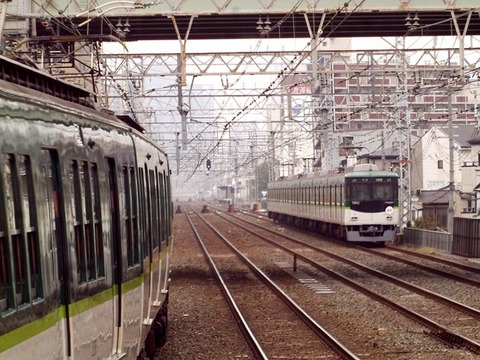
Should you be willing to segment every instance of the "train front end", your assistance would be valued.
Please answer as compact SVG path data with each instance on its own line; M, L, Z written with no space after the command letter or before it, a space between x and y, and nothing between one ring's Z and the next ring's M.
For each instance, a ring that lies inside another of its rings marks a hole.
M345 223L347 235L347 241L352 242L373 242L382 243L395 240L399 219L398 182L398 175L392 172L384 171L378 171L371 167L358 167L352 172L345 175L346 198L345 205Z

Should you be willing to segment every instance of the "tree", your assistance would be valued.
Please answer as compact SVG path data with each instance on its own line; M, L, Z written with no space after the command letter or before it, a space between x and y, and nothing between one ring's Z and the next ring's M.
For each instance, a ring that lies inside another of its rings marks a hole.
M261 192L263 191L267 191L267 185L269 181L269 171L267 162L263 162L257 166L258 191L259 197L261 197Z

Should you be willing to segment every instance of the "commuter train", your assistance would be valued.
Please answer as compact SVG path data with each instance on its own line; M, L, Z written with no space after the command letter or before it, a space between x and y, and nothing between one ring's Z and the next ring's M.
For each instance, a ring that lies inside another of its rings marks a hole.
M173 208L171 200L170 171L166 154L143 135L142 129L137 123L94 108L92 95L87 91L0 56L0 359L133 359L151 357L166 339L169 280L169 258L171 253Z
M374 242L381 243L394 240L399 220L398 201L398 175L392 172L380 171L374 164L358 164L352 170L339 173L314 173L283 178L268 184L267 207L269 217L276 221L302 227L317 232L333 236L349 242Z

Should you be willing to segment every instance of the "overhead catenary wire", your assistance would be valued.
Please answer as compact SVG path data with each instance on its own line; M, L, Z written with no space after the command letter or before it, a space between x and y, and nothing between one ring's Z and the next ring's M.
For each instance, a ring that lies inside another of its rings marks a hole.
M232 124L233 124L242 116L246 114L250 111L252 106L256 104L259 98L268 97L270 93L281 85L283 77L294 72L298 67L312 52L316 50L321 43L321 40L315 47L306 52L305 48L294 57L287 66L278 73L276 78L254 99L235 115L224 127L219 139L213 147L204 155L188 177L184 181L188 181L207 158L220 144L223 137ZM335 26L330 31L330 33L336 29L363 4L365 0L363 0L356 4L355 8ZM342 8L338 9L334 14L329 21L331 24L335 18L340 12L348 7L352 1L351 0L344 3ZM310 41L306 46L311 46ZM290 70L288 66L292 66ZM304 54L303 57L299 55Z

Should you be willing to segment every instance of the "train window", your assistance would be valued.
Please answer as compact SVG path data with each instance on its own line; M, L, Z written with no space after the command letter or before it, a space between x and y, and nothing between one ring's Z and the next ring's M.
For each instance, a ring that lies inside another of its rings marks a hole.
M15 294L15 301L17 306L25 304L29 302L28 294L27 261L25 245L23 239L21 225L21 197L19 180L17 176L18 171L16 165L14 156L10 154L4 154L3 169L5 184L5 191L7 210L9 220L11 237L12 255Z
M21 187L22 198L24 205L25 212L24 217L25 224L27 228L31 228L35 227L35 209L33 197L33 179L31 169L30 160L28 156L20 155L19 154L18 159Z
M334 196L334 202L333 200L334 206L336 206L338 205L338 191L337 193L338 189L336 183L333 188Z
M30 279L31 297L32 299L41 298L43 297L43 291L40 267L40 253L37 233L36 231L36 224L35 205L33 187L33 177L31 168L30 157L23 155L18 155L18 165L20 177L21 189L21 194L23 202L23 209L25 209L24 217L24 221L26 228L26 236L28 247Z
M8 254L7 240L3 228L0 231L0 312L7 310L11 305L11 301L8 301L8 297L12 295L7 293L10 292L11 287L10 282L10 269L11 263Z
M99 179L98 168L96 163L92 163L90 166L90 171L92 192L93 216L95 243L94 250L95 248L95 263L97 276L100 278L105 276L104 251L104 247L102 227L101 214L101 205L100 192Z
M127 246L127 267L133 267L133 254L132 247L133 249L132 231L130 219L131 209L130 192L129 190L130 188L128 176L129 176L128 168L125 165L122 170L123 170L124 184L124 199L125 219L125 223Z
M173 231L172 225L173 213L173 204L171 200L171 194L170 181L169 175L165 174L166 192L166 198L167 206L169 210L169 214L167 220L168 228L168 232L167 243L168 241L170 236L172 235Z
M39 261L40 255L35 227L36 223L35 216L35 201L33 201L33 180L30 161L30 157L23 155L15 156L11 154L4 154L2 160L3 185L5 197L5 206L6 214L9 220L8 224L3 222L7 219L0 213L3 225L0 249L3 264L9 264L2 267L0 284L2 288L0 298L1 309L14 308L14 302L17 307L29 304L31 299L43 296L42 291L41 273ZM9 249L7 233L11 234L11 253L12 257L9 261ZM8 295L8 287L12 288L13 283L13 288ZM13 266L13 272L10 274L10 266ZM12 274L15 281L9 281Z
M11 297L11 290L12 288L10 282L11 277L10 274L10 268L11 266L9 253L7 243L7 238L5 220L6 222L6 202L3 198L3 185L2 176L3 170L1 166L0 168L0 240L0 312L3 312L8 309L11 305L11 299L9 302L8 298Z
M20 234L12 235L12 242L13 258L14 268L16 296L16 302L17 306L29 303L29 291L28 287L27 266L27 257L25 245L23 238Z
M77 266L77 280L78 284L85 283L87 278L86 269L85 250L83 229L82 220L82 203L84 203L83 199L85 195L82 188L82 181L84 176L83 171L84 167L78 164L76 160L71 161L70 174L71 188L73 192L72 201L72 208L74 223L75 250Z
M84 162L83 161L81 174L84 192L84 196L82 198L84 209L83 213L85 214L84 227L85 240L87 277L89 281L96 279L96 257L95 253L96 251L94 234L93 207L93 193L91 183L91 176L88 163Z
M393 186L389 183L375 183L375 186L372 186L373 195L372 198L374 200L394 201L394 195Z
M166 200L166 189L164 183L164 178L163 173L158 173L158 179L160 195L160 205L159 209L160 213L160 220L159 224L160 228L159 227L160 240L163 244L166 240L168 235L167 222L166 220L168 216L168 212Z
M370 191L370 187L368 183L363 183L357 182L359 183L352 183L352 188L350 193L351 195L351 201L363 201L370 200L371 196Z
M19 185L15 175L16 169L13 155L8 154L4 154L4 162L3 160L4 169L5 187L7 218L9 219L11 230L18 233L20 231L21 215L21 210L19 192Z
M139 197L139 204L140 226L143 230L142 235L143 233L142 240L143 257L144 261L149 255L148 242L147 232L146 217L145 211L146 209L145 194L145 183L143 169L139 168L139 192L138 190Z
M123 167L124 185L125 222L127 242L127 264L129 268L139 264L138 234L136 227L136 219L135 188L135 178L133 168L125 166Z
M157 195L158 191L155 175L155 173L153 170L149 170L150 189L150 193L149 195L151 203L151 207L152 215L150 219L151 223L151 227L153 243L153 249L158 248L159 244L158 236L157 231L158 227L157 223L158 219L158 199Z
M170 205L169 196L168 178L164 172L162 172L162 182L164 189L163 194L163 198L165 213L164 219L165 223L164 222L165 232L165 241L168 241L168 237L170 236L171 229L169 224L169 220L171 217L171 212L172 210Z
M172 213L171 205L170 200L170 190L168 182L168 175L163 171L161 175L162 197L162 202L161 209L163 209L164 214L163 218L164 222L163 224L164 232L164 236L163 240L167 243L172 230L171 225L169 219L171 219Z
M64 247L62 240L62 227L63 223L60 210L60 189L58 155L54 150L43 149L44 158L44 162L41 168L42 177L45 185L46 197L46 205L48 209L47 213L48 219L47 221L49 225L47 229L51 231L51 248L56 246L57 260L57 279L61 282L63 281L64 271L63 251Z
M71 160L70 169L70 176L71 188L73 192L72 203L72 211L74 222L75 257L77 264L77 283L82 284L105 276L105 270L101 221L101 203L99 187L99 177L97 164L84 161Z
M168 235L169 233L169 238L173 233L173 224L172 226L173 212L172 193L171 186L169 170L167 169L165 180L167 184L167 190L168 188L167 195L167 200L170 211L169 214L169 219L168 223L169 229ZM167 241L168 243L168 238Z
M129 171L130 173L130 181L131 185L130 187L131 191L132 207L131 219L132 223L133 239L134 261L135 265L140 263L140 246L139 242L138 219L138 208L137 189L137 185L134 167L130 167Z

